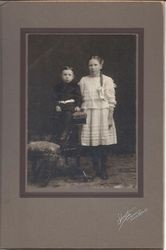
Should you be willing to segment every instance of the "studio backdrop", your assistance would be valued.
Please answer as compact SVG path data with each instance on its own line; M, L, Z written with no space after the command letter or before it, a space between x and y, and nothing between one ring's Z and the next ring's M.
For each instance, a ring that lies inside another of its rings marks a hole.
M46 33L40 34L28 34L28 37L28 95L28 141L41 139L48 136L54 137L57 133L56 124L54 117L55 108L53 104L53 88L60 80L62 66L69 65L74 68L75 72L76 81L79 81L81 77L88 74L88 60L90 56L95 55L101 56L104 60L103 74L105 74L112 77L116 85L116 96L117 104L114 115L117 130L118 144L112 146L113 153L135 153L136 145L136 97L137 85L136 81L137 65L137 36L134 34L94 34L50 34Z

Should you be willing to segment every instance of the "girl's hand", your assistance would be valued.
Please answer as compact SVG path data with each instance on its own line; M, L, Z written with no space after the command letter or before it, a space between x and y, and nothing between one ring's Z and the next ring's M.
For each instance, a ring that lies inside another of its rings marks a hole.
M60 106L56 106L56 110L57 112L61 112L62 110Z
M77 107L75 107L75 111L78 112L80 111L80 109L77 105Z
M113 118L110 122L110 119L108 124L109 130L111 128L113 123Z
M108 119L108 123L109 129L112 127L113 123L113 113L114 109L110 109Z

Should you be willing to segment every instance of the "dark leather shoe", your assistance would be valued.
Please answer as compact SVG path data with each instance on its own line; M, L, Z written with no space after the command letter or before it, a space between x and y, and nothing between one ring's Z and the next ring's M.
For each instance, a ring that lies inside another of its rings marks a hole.
M108 174L106 170L102 172L100 176L101 179L106 180L108 179Z

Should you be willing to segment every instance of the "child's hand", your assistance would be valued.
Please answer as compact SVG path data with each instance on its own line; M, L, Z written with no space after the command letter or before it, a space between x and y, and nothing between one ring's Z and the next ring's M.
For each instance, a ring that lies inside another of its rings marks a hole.
M110 109L109 113L108 122L109 130L112 126L113 124L113 109Z
M108 124L109 130L111 128L113 123L113 119L110 120L110 118Z
M78 112L80 111L80 109L77 105L77 107L75 107L75 111Z
M108 128L111 129L112 125L113 124L109 124Z
M57 112L61 112L62 110L60 106L56 106L56 110Z

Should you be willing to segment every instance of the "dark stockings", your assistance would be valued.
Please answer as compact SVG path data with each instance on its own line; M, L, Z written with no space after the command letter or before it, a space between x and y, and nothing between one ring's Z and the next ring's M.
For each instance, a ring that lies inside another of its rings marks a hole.
M108 150L107 146L98 146L96 147L91 147L91 152L93 167L96 174L96 176L100 177L102 179L108 179L107 166L107 162Z

